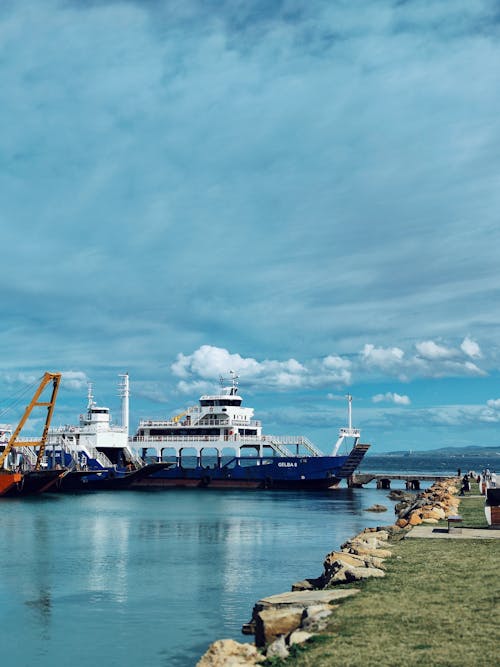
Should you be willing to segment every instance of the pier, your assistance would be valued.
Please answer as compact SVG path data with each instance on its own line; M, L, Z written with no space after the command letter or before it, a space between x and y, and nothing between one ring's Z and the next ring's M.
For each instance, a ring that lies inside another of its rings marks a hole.
M391 489L391 481L396 480L400 480L405 481L406 489L411 490L420 490L420 482L435 482L454 478L454 475L433 475L413 473L414 474L398 474L376 473L365 472L367 473L356 473L347 479L349 488L360 488L376 479L376 485L378 489Z

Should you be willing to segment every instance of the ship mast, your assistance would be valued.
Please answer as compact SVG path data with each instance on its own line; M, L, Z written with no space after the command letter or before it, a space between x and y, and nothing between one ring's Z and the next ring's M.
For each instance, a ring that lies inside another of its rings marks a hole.
M119 388L120 392L120 396L122 400L121 409L122 407L121 417L122 427L128 435L129 429L129 397L130 393L129 388L129 377L128 373L126 373L118 377L122 378Z
M352 427L352 395L348 394L346 396L348 403L348 426L339 429L339 436L337 441L333 449L332 456L336 456L343 442L346 437L353 438L355 446L358 442L360 437L360 430Z

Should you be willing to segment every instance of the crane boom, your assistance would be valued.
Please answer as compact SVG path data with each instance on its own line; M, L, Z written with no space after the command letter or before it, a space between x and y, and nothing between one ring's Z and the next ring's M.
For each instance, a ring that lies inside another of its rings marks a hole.
M61 379L61 373L54 373L46 372L42 378L39 386L30 402L4 450L0 455L0 469L1 469L7 456L13 447L18 446L26 446L39 447L35 470L39 470L45 449L50 425L55 405L57 395ZM47 407L47 413L44 428L40 440L27 442L18 442L17 439L21 431L29 417L34 407ZM52 381L52 389L51 396L49 401L41 401L39 400L45 389Z

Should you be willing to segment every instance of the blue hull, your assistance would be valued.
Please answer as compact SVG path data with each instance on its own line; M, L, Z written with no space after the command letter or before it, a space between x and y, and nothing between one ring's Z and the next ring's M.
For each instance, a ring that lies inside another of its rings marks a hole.
M355 447L348 456L286 457L277 457L273 459L243 458L238 462L235 458L232 463L221 466L186 468L174 465L134 482L132 487L153 488L176 487L228 488L307 489L318 490L337 486L341 480L350 476L361 461L368 447L363 445Z

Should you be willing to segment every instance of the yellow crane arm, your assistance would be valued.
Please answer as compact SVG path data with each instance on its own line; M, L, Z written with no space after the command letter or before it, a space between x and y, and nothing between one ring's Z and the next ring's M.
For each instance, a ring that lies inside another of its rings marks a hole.
M41 439L37 442L30 442L28 446L39 446L39 448L35 470L39 469L44 452L48 436L48 432L54 409L57 395L61 379L61 373L52 373L46 372L43 377L30 403L26 408L24 413L18 425L11 436L7 445L4 450L0 455L0 468L2 468L3 464L11 449L17 445L22 446L17 442L17 438L30 415L34 407L47 407L47 413L44 427ZM52 391L50 401L38 401L45 388L52 381Z

